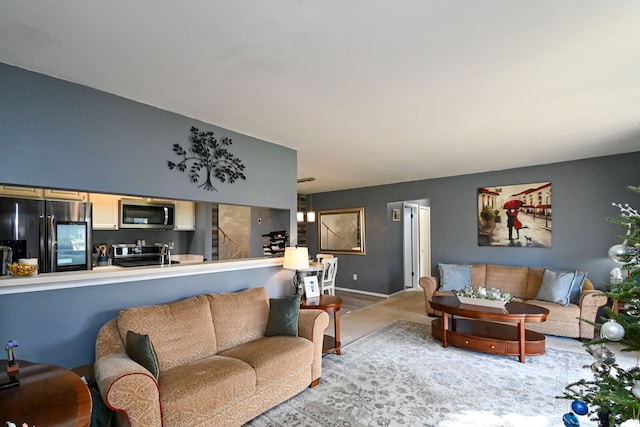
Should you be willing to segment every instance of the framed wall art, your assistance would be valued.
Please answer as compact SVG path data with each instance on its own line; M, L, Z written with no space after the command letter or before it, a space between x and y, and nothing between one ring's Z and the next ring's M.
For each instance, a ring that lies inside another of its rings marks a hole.
M319 252L365 255L365 228L364 207L357 208L318 211L318 226Z
M478 246L538 247L548 248L552 247L552 190L551 182L535 183L478 188Z

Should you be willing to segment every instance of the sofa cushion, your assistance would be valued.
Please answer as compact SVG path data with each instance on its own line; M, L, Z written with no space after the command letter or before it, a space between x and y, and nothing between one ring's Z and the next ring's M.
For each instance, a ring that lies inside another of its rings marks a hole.
M460 290L471 284L471 265L449 264L445 264L441 263L438 265L440 274L440 289L444 291L449 290Z
M253 394L256 390L256 377L254 369L246 363L237 359L216 355L182 365L161 373L159 384L164 426L173 426L200 425L212 417L217 411Z
M165 304L127 308L120 311L117 322L121 338L125 343L127 331L148 335L155 348L160 372L196 360L212 355L216 353L216 339L207 297L203 295Z
M536 300L526 300L525 303L542 307L548 309L549 313L545 322L537 323L527 323L526 328L543 334L578 338L580 335L580 323L578 320L581 315L580 307L574 304L570 304L566 307L562 307L555 303L551 302Z
M486 277L486 264L473 264L471 272L471 283L474 288L485 287Z
M307 339L299 337L283 336L275 336L263 338L225 351L219 355L239 359L251 365L256 370L256 379L258 388L287 376L289 372L298 370L300 366L311 366L314 352L313 343ZM309 382L311 382L311 371L309 367Z
M300 308L300 294L294 296L281 298L269 299L270 306L268 322L266 327L265 336L274 336L279 335L298 336L298 320Z
M486 265L486 271L485 288L498 288L504 293L509 293L516 297L523 298L527 288L528 278L528 267L520 267L496 265Z
M566 307L570 302L571 289L574 283L576 272L558 271L551 269L545 269L543 275L543 279L537 295L535 299L559 304Z
M261 288L253 288L233 293L217 293L207 295L209 302L216 336L218 352L220 352L263 337L265 332L269 314L269 299L265 289Z
M528 281L525 295L523 295L523 299L535 299L538 293L542 281L544 270L543 268L538 268L530 267L528 273Z
M128 331L126 337L126 351L128 356L137 363L141 365L146 369L157 379L159 373L158 368L157 355L148 335L144 335L138 334L132 331Z

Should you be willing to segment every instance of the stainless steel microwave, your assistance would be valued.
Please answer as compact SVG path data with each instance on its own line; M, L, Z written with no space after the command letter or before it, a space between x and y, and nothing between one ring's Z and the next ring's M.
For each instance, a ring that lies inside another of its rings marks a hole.
M120 228L145 229L173 229L175 226L175 204L169 203L149 202L144 200L140 200L120 199L119 224Z

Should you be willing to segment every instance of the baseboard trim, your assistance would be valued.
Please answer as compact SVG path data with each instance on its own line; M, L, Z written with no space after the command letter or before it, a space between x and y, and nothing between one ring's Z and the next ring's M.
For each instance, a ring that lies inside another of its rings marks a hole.
M389 295L371 292L346 288L337 287L334 289L344 292L360 294L370 296L384 298L389 298L393 295Z

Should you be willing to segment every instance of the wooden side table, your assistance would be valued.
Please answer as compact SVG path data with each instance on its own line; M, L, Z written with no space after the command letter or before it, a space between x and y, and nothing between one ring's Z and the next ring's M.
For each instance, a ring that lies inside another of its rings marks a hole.
M335 353L341 356L340 328L340 310L342 299L338 297L330 295L323 295L307 299L306 297L301 300L301 309L321 309L334 317L334 336L324 335L323 348L323 353Z
M67 369L58 366L46 364L38 364L21 360L17 362L21 368L15 376L20 382L19 386L0 390L0 424L10 421L20 425L24 422L31 426L84 427L89 426L91 421L92 405L91 395L89 389L79 376ZM7 361L3 359L0 363L0 384L8 381L6 370Z

